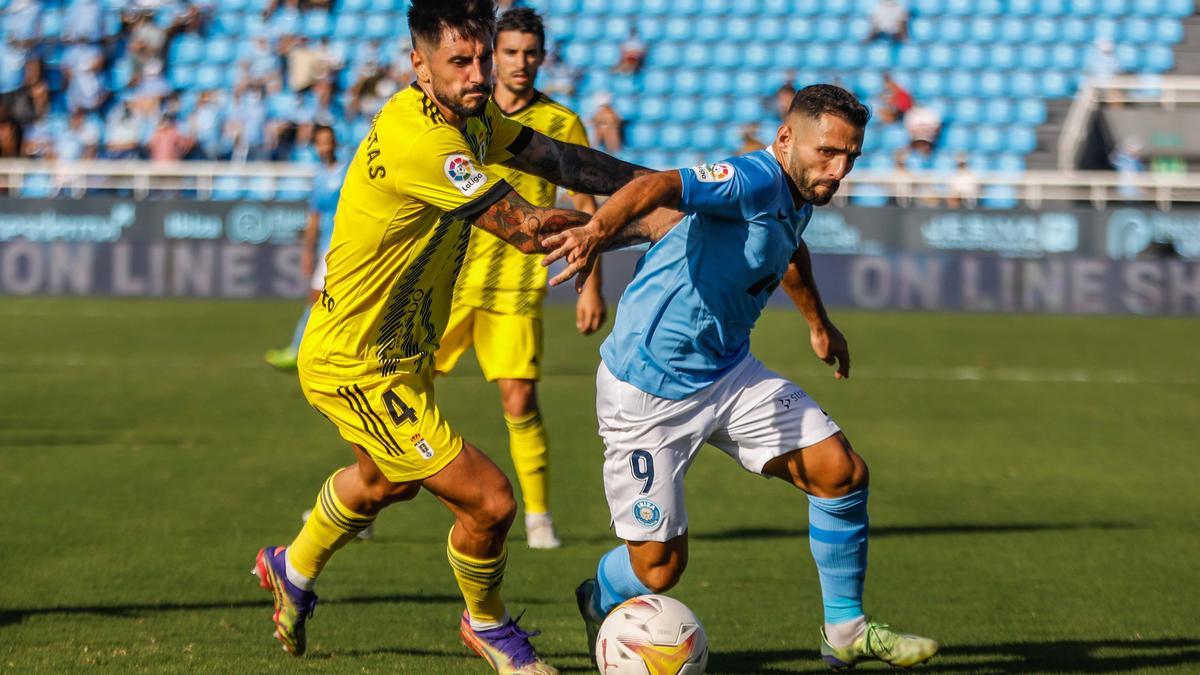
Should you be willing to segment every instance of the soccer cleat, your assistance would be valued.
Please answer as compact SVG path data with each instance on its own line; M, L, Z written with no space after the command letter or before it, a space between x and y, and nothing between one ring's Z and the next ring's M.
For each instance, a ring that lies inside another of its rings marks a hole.
M299 589L287 579L285 556L286 546L264 547L259 551L252 573L259 578L259 586L272 592L274 600L274 610L273 620L276 628L274 637L282 643L284 650L296 656L304 655L306 647L305 621L312 616L318 598L315 592Z
M361 530L356 534L355 541L361 541L366 542L374 540L374 521L365 528ZM311 515L313 509L308 509L303 512L301 517L302 523L306 523Z
M543 514L526 514L525 519L528 546L532 549L554 549L561 547L561 542L556 535L552 519L549 513Z
M583 581L575 590L578 610L584 622L589 656L595 666L595 648L598 634L605 617L600 615L596 608L596 595L599 591L598 583L595 578L590 578Z
M925 662L937 654L940 646L937 641L927 638L893 631L888 625L868 620L865 632L851 644L842 648L834 648L829 642L822 626L821 633L822 639L821 652L823 660L835 671L852 668L860 661L870 659L877 659L893 666L906 668Z
M530 637L537 636L537 632L527 632L518 627L516 619L512 619L498 628L476 631L471 626L468 612L464 611L461 621L460 632L464 645L486 660L495 671L503 675L557 675L559 671L542 660L536 653L529 641Z
M298 354L294 349L287 348L281 349L272 349L267 351L264 356L264 360L273 367L281 371L291 371L296 370L297 366Z

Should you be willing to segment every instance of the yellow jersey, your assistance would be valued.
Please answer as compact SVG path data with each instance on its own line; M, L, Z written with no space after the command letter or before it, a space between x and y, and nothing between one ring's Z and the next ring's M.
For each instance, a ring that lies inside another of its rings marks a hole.
M541 266L542 254L525 254L490 233L476 229L472 234L465 265L456 284L454 302L499 313L540 318L547 285L547 269ZM588 139L582 120L572 111L539 92L529 104L507 116L523 125L558 140L587 147ZM552 207L556 204L557 186L541 178L504 167L487 167L501 177L526 200L537 207Z
M455 280L465 257L472 227L468 222L504 196L510 189L494 166L522 150L534 133L504 116L490 99L483 114L469 119L464 131L448 124L433 102L416 84L394 95L376 115L349 166L336 211L334 232L328 254L325 286L308 322L298 360L301 377L333 381L354 381L367 377L419 373L430 365L447 322Z

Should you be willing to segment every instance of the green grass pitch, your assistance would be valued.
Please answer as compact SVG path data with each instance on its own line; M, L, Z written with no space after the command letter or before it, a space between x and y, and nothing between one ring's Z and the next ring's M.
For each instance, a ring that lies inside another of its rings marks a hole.
M462 603L443 555L449 516L429 495L383 512L375 543L348 545L323 575L306 659L288 657L271 638L270 601L248 573L259 546L290 542L324 477L351 457L333 429L304 403L295 380L261 364L261 351L287 339L298 308L294 302L189 302L0 298L0 672L344 672L483 673L487 668L460 645L455 632ZM754 350L769 366L796 379L837 419L872 468L869 611L900 628L940 638L945 652L923 671L995 673L1098 672L1200 672L1200 324L1193 320L912 314L834 313L853 347L853 378L840 383L812 356L803 324L794 313L771 310L754 336ZM705 623L711 646L711 673L824 672L817 650L821 598L805 535L807 504L798 491L744 473L718 452L709 449L688 476L693 562L674 595L690 605ZM601 447L595 432L593 381L599 339L576 336L569 309L553 308L547 319L547 373L540 395L552 438L552 498L565 549L530 552L515 525L504 595L525 626L541 630L539 650L568 673L589 671L571 590L612 544L600 481ZM463 434L510 468L497 394L469 363L438 385L439 402Z

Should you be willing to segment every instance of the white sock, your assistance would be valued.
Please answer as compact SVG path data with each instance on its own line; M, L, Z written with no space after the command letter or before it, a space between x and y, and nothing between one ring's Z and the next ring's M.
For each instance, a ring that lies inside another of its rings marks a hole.
M488 630L498 628L508 623L511 619L510 614L506 611L500 622L495 623L478 621L473 616L469 620L472 630L477 631Z
M853 620L832 624L828 623L824 624L826 638L831 646L839 649L850 645L866 631L866 616L861 616Z
M531 527L535 525L552 524L552 519L550 513L546 512L547 513L525 513L525 523L527 528Z
M286 575L289 581L297 587L305 591L311 591L315 585L315 580L306 577L293 567L289 555L290 551L285 551L285 563Z

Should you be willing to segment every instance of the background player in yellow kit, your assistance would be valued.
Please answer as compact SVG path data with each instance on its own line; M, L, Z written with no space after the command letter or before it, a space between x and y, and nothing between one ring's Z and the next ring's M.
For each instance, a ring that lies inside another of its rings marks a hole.
M527 542L531 548L543 549L559 547L549 507L548 439L536 398L536 383L540 378L542 355L542 323L547 274L541 263L543 255L526 255L488 232L477 229L472 233L466 261L459 276L448 325L436 357L436 371L448 374L472 343L485 378L498 384L511 453L524 505ZM534 86L538 71L545 58L545 30L540 16L531 8L514 8L501 15L496 26L494 102L504 115L554 139L588 146L587 132L577 114L539 92ZM551 207L556 204L557 186L543 178L502 167L489 167L534 206ZM604 323L605 311L598 270L589 277L577 301L576 321L579 331L589 335ZM575 193L571 197L575 210L594 214L597 205L592 195Z
M329 559L391 503L414 498L422 488L436 496L456 517L448 537L447 556L467 605L459 626L463 641L502 673L557 673L536 655L525 633L510 616L499 593L507 558L505 540L516 510L509 481L490 459L452 430L434 401L433 359L449 315L454 283L466 254L472 223L529 253L540 250L543 235L584 224L587 232L601 227L581 212L532 206L488 166L501 163L576 191L608 195L646 170L584 147L556 141L504 117L491 99L495 10L492 0L414 0L408 15L417 83L393 96L378 113L350 164L338 205L324 288L306 329L298 361L301 387L309 403L334 424L354 449L357 462L331 475L322 488L308 520L291 545L261 548L253 570L274 597L276 636L290 653L301 655L306 648L306 622L316 605L315 580ZM622 232L637 237L644 223Z

